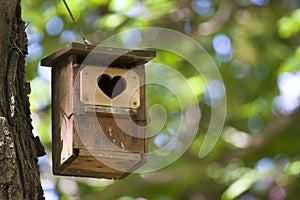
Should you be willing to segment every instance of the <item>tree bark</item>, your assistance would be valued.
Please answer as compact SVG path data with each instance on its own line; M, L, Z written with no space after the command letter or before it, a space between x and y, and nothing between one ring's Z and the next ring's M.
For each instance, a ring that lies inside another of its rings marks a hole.
M28 94L30 90L29 84L25 80L25 56L27 53L27 39L25 31L25 25L21 18L21 11L20 0L0 0L0 25L1 29L0 34L0 121L0 200L17 199L44 199L43 192L40 181L39 169L37 164L38 158L37 153L37 149L35 145L35 139L32 133L32 128L30 115Z

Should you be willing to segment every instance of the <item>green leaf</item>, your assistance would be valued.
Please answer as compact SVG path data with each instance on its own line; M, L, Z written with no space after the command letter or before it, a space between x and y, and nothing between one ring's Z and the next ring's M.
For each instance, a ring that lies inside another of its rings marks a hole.
M300 70L300 45L296 50L293 55L289 57L280 65L279 69L279 73L288 72L293 73L299 70Z
M110 1L109 7L111 11L124 13L125 12L127 11L134 5L135 1L136 0L114 0Z
M261 177L256 170L250 170L239 179L229 186L229 187L223 194L221 198L221 200L230 200L234 199L246 191Z
M285 38L289 38L295 35L300 29L300 9L296 9L298 10L293 11L290 17L286 16L285 16L279 20L278 24L279 26L279 33L281 37Z
M295 176L299 176L300 174L300 161L296 161L291 163L290 163L286 170L286 173L289 175Z
M106 15L101 18L100 18L94 22L93 26L95 27L93 28L100 29L98 28L103 29L112 30L119 26L119 25L123 23L126 18L124 15L120 14L108 14L110 15Z

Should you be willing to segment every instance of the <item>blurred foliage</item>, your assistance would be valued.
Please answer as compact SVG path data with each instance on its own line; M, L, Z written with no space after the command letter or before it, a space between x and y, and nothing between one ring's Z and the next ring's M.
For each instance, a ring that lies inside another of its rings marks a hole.
M300 128L299 122L300 86L300 49L299 45L300 15L300 4L298 0L275 1L263 0L236 0L232 1L200 0L114 0L110 1L100 0L69 0L68 3L75 17L89 40L95 43L100 42L112 35L131 28L140 28L153 26L169 28L184 33L199 42L214 59L222 76L226 88L227 106L227 115L222 136L213 150L206 158L199 160L198 156L210 119L210 103L205 84L200 75L196 74L192 67L182 59L167 52L159 51L154 62L170 66L177 70L187 79L198 98L202 113L202 117L197 136L191 146L181 158L162 170L145 174L133 174L123 180L118 181L63 177L53 176L51 172L51 132L50 69L38 66L40 59L73 41L82 42L61 0L44 1L38 0L22 0L23 10L23 18L28 25L26 31L28 35L29 54L27 58L26 77L31 83L32 92L30 96L33 123L35 128L34 133L39 135L49 154L40 159L41 176L46 199L107 199L130 200L154 199L159 200L184 199L194 200L229 199L251 200L260 199L280 200L287 199L291 200L299 198L300 177L300 156L299 152ZM177 130L180 117L180 108L175 96L164 87L149 86L148 105L160 104L166 108L168 116L167 124L159 134L150 139L150 147L154 148L167 143L172 136L172 131ZM160 75L155 78L164 78L160 72L148 72ZM182 48L187 48L181 41L177 41ZM155 138L160 137L160 143L155 142Z

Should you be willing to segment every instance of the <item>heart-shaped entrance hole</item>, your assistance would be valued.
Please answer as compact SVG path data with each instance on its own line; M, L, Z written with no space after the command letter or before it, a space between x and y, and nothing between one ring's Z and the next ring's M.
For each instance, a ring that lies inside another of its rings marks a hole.
M99 76L97 80L98 87L102 90L105 95L112 99L116 97L122 93L126 88L126 82L124 78L120 76L115 76L112 78L108 75L107 74L103 74Z

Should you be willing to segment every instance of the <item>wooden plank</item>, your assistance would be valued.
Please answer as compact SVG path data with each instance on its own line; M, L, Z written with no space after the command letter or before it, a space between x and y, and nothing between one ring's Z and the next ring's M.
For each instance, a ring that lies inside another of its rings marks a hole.
M145 88L145 84L144 86L145 80L145 72L143 71L144 67L144 66L140 69L130 69L135 71L139 76L140 81L139 84L143 86L140 87L139 98L139 102L140 106L137 110L133 109L132 108L130 114L133 120L146 120L147 115L146 113L146 109ZM73 97L74 107L74 114L78 113L79 114L85 114L92 111L91 107L95 105L84 105L80 100L81 93L80 90L80 76L75 75L75 73L80 73L79 68L78 66L77 66L73 68L74 72L74 75L73 75L75 83L74 84L74 93ZM96 115L108 116L112 117L111 111L110 113L100 113L100 112ZM128 117L128 115L123 116L115 114L114 117ZM104 97L101 101L105 101Z
M132 127L132 123L135 123L131 119L117 118L99 116L91 115L83 115L81 116L74 116L74 120L78 123L76 127L77 129L77 136L74 136L74 148L94 150L102 150L121 151L123 150L129 152L141 153L145 153L145 130L141 128ZM136 121L140 125L144 125L146 121ZM118 123L119 124L123 127L119 127Z
M72 116L73 108L73 88L72 90L73 81L72 76L68 75L73 73L72 71L73 67L72 66L73 57L69 55L69 57L56 63L61 67L54 68L52 71L53 78L52 89L52 137L53 159L53 166L56 168L60 168L67 160L73 156L73 120Z
M72 54L74 55L81 56L82 62L89 54L89 58L107 67L110 63L110 66L117 67L131 68L138 65L145 63L152 59L156 56L156 52L148 50L138 50L124 49L112 47L88 45L79 43L73 43L75 42L69 44L65 47L57 51L46 57L41 60L41 65L44 66L55 67L54 65L60 58L65 57ZM82 63L77 63L80 64Z
M84 104L91 105L108 106L128 108L137 109L140 105L140 91L139 87L140 83L140 78L138 74L133 70L114 68L109 67L91 66L86 66L80 73L80 99ZM122 91L118 95L114 97L109 96L105 91L112 93L119 89L114 89L116 82L112 83L112 79L117 77L121 78L124 82L124 87ZM99 83L98 77L105 75L104 74L108 76L107 80Z
M137 110L137 117L134 119L139 120L145 120L147 119L146 106L146 92L145 71L145 67L144 65L140 65L136 70L136 68L132 69L139 75L140 81L140 106Z
M57 175L71 176L82 177L90 177L99 178L116 179L120 179L125 176L129 174L107 166L103 164L93 156L79 156L63 170L54 172Z
M95 151L88 151L83 149L79 150L78 157L68 165L65 169L60 171L56 171L55 174L62 175L75 176L79 176L101 178L108 178L119 179L123 178L146 162L146 158L144 154L131 153L123 152Z

